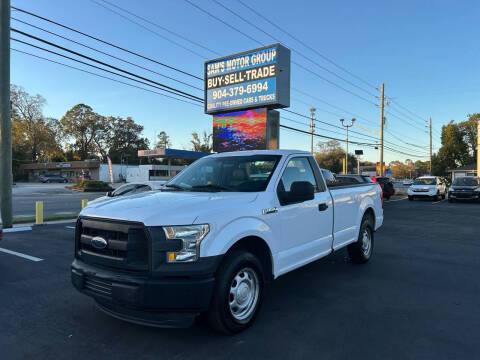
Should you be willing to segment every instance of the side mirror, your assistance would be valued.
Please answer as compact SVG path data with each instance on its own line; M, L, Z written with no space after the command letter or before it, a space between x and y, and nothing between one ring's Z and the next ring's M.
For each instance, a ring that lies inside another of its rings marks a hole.
M283 202L286 204L300 203L305 201L314 199L314 187L310 182L306 181L297 181L292 183L289 192L285 192L283 198Z
M112 191L108 191L106 194L107 197L113 197L113 192Z

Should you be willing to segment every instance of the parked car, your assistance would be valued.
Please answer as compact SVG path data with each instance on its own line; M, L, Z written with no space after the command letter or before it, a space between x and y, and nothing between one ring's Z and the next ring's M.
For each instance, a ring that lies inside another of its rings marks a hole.
M415 180L412 186L409 187L408 192L408 200L412 201L417 198L430 198L437 202L440 197L445 200L446 194L446 186L444 181L440 177L434 176L424 176L416 179Z
M43 183L51 183L55 182L60 183L68 183L68 179L60 175L52 174L45 174L40 176L40 181Z
M89 202L87 206L98 203L124 196L136 194L148 191L157 190L161 188L167 181L148 181L146 182L137 182L129 183L119 186L117 189L107 192L105 196L100 197Z
M451 187L449 188L448 197L448 202L453 202L457 200L473 200L480 201L480 178L476 177L459 177L454 180Z
M372 177L372 181L380 184L381 188L382 188L383 198L389 200L391 196L395 195L395 191L394 186L390 178L386 177Z
M251 325L258 313L263 296L264 283L345 247L353 263L365 263L371 258L374 244L374 232L382 225L383 219L379 186L371 183L329 189L313 156L309 152L289 150L266 150L214 154L198 160L168 182L161 191L138 194L85 207L81 212L76 224L74 260L71 267L72 284L81 292L95 299L101 310L115 317L141 324L172 327L190 325L197 314L205 312L208 320L215 329L227 333L237 333Z
M413 185L413 181L414 183L413 179L404 179L402 183L405 186L409 186Z

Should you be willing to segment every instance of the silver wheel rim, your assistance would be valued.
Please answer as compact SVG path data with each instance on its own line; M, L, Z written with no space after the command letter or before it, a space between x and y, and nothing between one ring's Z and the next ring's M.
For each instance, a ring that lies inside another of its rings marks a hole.
M371 248L371 235L369 230L368 228L364 230L362 236L362 251L364 255L364 256L368 258L370 256Z
M259 282L257 273L251 268L246 267L240 270L233 279L229 291L229 297L228 299L230 312L235 320L242 322L248 321L255 311L259 296Z

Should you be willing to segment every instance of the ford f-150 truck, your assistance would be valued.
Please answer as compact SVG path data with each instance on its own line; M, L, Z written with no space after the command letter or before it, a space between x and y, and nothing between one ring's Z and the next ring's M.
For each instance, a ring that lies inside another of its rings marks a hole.
M95 299L100 309L113 316L132 322L155 326L189 326L198 314L203 313L215 329L228 333L240 332L254 321L262 300L264 283L345 247L353 263L365 263L372 257L374 233L382 224L383 218L379 185L374 183L327 187L320 168L310 153L291 150L267 150L214 154L198 160L167 183L162 191L144 193L110 200L84 208L77 219L75 235L75 258L71 267L72 283L79 291Z

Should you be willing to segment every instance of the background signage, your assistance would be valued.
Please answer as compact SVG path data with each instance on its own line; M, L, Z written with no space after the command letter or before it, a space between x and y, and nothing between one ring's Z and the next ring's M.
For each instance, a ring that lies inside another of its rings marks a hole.
M290 50L279 44L269 46L205 62L205 114L216 114L229 111L263 107L274 108L288 107L290 103Z

